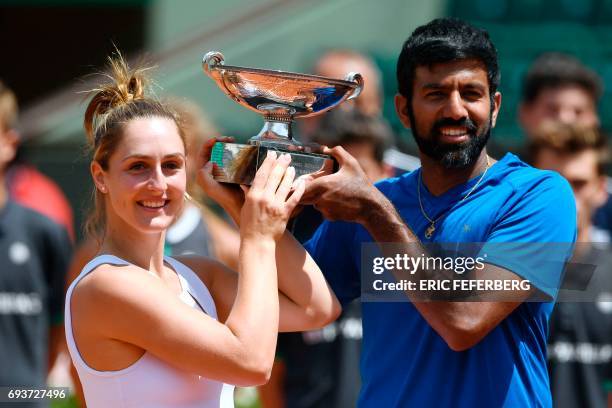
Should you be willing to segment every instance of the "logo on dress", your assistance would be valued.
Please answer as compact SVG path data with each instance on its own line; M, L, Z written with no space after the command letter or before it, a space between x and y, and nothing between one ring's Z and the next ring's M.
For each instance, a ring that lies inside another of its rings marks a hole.
M13 263L17 265L21 265L27 262L30 258L30 251L27 245L22 242L17 241L11 244L9 248L9 258Z

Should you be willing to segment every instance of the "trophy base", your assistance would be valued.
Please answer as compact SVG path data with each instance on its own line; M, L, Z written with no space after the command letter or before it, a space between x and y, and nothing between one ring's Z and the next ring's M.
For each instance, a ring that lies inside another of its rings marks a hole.
M251 184L257 170L266 157L268 149L281 153L287 153L291 155L291 165L295 168L296 178L305 175L321 171L325 174L331 174L337 170L337 163L331 156L322 154L301 152L287 149L288 145L275 145L270 143L249 145L232 143L216 142L211 153L211 161L216 164L213 176L219 182L249 185Z

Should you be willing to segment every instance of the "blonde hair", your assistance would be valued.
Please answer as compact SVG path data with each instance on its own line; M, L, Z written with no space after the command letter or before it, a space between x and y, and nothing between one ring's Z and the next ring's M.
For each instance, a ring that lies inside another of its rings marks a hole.
M13 91L9 88L0 80L0 124L5 128L1 130L7 130L11 129L15 127L17 123L18 113L18 106L16 97Z
M149 79L146 74L149 68L143 68L131 69L118 51L116 58L109 57L110 73L106 76L111 80L90 91L93 96L86 109L83 125L93 154L93 161L97 162L103 170L108 170L109 159L116 149L122 139L124 127L131 121L140 118L162 117L172 120L176 125L184 145L185 139L176 113L165 104L153 97L149 97ZM104 203L104 197L94 186L93 197L93 210L89 215L84 227L86 234L101 241L100 236L104 230L106 221Z

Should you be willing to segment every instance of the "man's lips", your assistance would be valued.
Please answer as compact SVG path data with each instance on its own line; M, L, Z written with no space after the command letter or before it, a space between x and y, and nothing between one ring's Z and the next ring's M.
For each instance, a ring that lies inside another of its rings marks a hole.
M471 132L467 127L449 126L439 127L438 132L439 141L449 143L455 143L467 141L470 137Z

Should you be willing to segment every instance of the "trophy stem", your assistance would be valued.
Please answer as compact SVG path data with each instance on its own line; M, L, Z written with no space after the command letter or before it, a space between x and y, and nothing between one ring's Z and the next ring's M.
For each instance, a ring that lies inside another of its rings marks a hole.
M260 132L248 141L252 144L264 142L269 142L275 144L299 145L300 143L293 139L291 124L292 120L290 116L280 116L266 115L264 125Z

